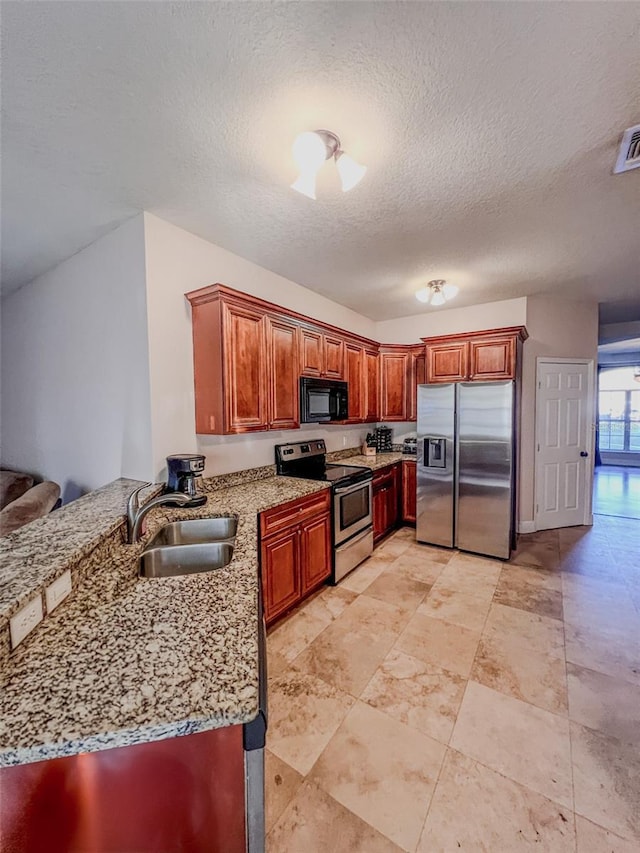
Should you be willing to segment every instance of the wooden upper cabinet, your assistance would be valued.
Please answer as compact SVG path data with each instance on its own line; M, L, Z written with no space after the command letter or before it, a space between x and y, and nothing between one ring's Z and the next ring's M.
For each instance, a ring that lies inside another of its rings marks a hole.
M380 350L381 397L380 402L380 421L407 421L408 386L408 352L406 347L392 348L388 347Z
M300 328L300 371L302 375L313 377L318 377L322 376L323 368L323 336L321 332L304 328Z
M468 351L469 347L467 342L453 342L428 345L426 349L426 381L429 383L463 381L467 379L468 369Z
M380 402L380 384L379 361L379 352L371 350L364 350L364 391L365 401L364 420L367 424L379 420Z
M300 331L300 372L303 376L328 378L342 381L344 374L344 355L345 347L344 340L335 336L325 334L318 330L303 327Z
M237 433L264 430L268 428L266 381L266 362L265 315L252 309L223 303L223 328L225 357L224 362L225 412L228 431Z
M364 349L356 344L345 343L345 372L344 377L348 384L348 423L362 423L365 418L365 401L366 397Z
M285 320L267 316L266 324L268 361L268 384L270 395L269 425L271 429L293 429L299 427L299 357L298 326Z
M409 354L408 367L408 391L407 414L407 420L414 421L417 419L417 386L426 383L426 357L424 346L413 348Z
M515 378L516 370L516 336L510 336L488 340L475 340L470 342L469 380L494 380Z
M528 336L524 326L519 326L464 334L427 338L422 339L426 345L427 363L427 382L484 381L507 379L516 379L518 375L521 346Z
M323 373L324 377L338 380L342 380L344 376L344 356L345 344L343 339L328 335L324 335L323 347L324 351L324 358Z

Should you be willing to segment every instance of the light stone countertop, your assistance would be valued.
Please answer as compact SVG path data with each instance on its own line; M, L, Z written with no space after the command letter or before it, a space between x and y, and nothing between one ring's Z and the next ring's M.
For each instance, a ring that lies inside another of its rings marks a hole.
M191 510L158 507L147 516L148 530L141 545L121 545L122 496L137 484L132 481L118 481L105 489L118 492L119 508L107 522L102 562L84 577L81 572L76 589L1 666L0 707L0 767L120 746L126 746L251 721L258 713L258 585L257 514L263 510L328 488L328 483L272 476L265 471L261 479L208 492L207 505ZM230 514L239 516L234 558L226 568L195 575L161 579L142 579L137 576L137 558L146 540L165 522L179 518L197 518ZM42 536L55 537L55 512L39 534L36 528L23 537L20 557L29 565L29 541L37 554L42 554ZM90 494L76 510L84 532L75 543L81 554L86 551L91 537ZM65 515L58 517L65 528Z
M346 464L371 468L374 471L401 461L405 459L415 461L415 456L398 452L388 452L386 453L378 453L374 456L355 455L342 460Z

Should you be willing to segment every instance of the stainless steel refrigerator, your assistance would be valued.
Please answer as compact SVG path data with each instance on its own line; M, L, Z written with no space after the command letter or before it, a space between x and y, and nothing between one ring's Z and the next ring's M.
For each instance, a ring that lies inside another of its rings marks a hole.
M509 558L514 541L515 507L515 384L511 381L465 382L418 386L417 509L417 541L505 559Z

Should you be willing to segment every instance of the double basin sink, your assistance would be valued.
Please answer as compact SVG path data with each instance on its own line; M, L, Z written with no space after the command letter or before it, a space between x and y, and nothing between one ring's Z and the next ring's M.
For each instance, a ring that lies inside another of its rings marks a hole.
M170 523L159 529L146 546L139 559L139 575L148 578L170 577L205 572L221 568L229 564L232 559L238 520L231 516L186 520Z

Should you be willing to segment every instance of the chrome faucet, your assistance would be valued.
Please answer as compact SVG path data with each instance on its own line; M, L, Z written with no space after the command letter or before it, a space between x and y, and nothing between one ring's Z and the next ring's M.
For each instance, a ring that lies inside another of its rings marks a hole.
M166 506L170 505L185 506L192 503L193 498L186 494L177 492L173 493L159 495L153 498L141 507L139 504L139 495L142 490L153 484L147 483L133 491L129 497L127 505L127 514L128 544L135 544L139 538L142 522L150 510L157 506Z

